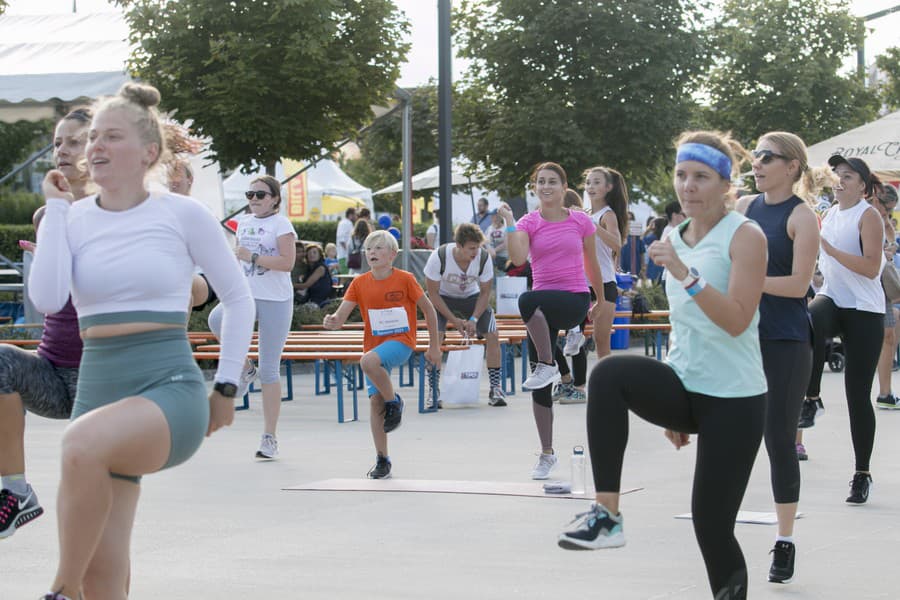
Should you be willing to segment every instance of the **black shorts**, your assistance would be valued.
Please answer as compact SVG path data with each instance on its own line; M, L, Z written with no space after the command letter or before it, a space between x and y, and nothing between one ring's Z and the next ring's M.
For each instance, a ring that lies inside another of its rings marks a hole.
M192 310L194 312L200 312L206 309L210 305L214 302L218 300L218 298L215 292L209 282L207 278L204 273L199 273L199 276L205 280L208 291L208 295L202 304L193 307Z
M605 282L603 285L603 296L605 301L612 303L616 303L618 296L618 290L616 282Z

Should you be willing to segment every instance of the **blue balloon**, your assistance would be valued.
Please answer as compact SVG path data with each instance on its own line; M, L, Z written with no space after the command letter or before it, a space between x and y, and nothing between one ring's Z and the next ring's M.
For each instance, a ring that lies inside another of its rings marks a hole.
M378 224L382 229L386 229L390 228L392 224L392 220L390 216L386 215L382 215L378 220Z
M392 235L399 241L401 236L401 232L395 227L390 227L389 229L388 227L388 232Z

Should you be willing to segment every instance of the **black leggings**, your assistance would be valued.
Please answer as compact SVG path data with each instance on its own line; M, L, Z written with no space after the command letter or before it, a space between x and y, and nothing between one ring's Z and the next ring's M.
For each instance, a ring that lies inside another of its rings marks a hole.
M868 471L873 447L876 427L874 411L871 402L871 391L884 336L884 314L837 307L831 298L819 295L811 302L809 308L813 323L814 340L813 367L807 391L807 397L818 397L825 360L825 341L839 335L843 338L845 354L844 384L857 471Z
M595 488L599 492L619 492L623 460L629 432L629 409L647 421L675 431L698 434L691 507L695 533L705 564L714 597L735 600L746 599L747 571L743 555L734 534L735 521L763 434L765 417L765 395L736 398L719 398L687 391L673 369L664 363L648 357L629 355L613 355L605 358L594 367L588 384L587 431Z
M812 367L812 349L809 342L781 340L761 340L762 359L768 386L765 431L765 442L770 462L770 476L775 503L798 503L801 480L799 465L795 444L797 428L804 394Z
M560 331L568 330L579 324L586 318L590 305L590 294L586 292L582 293L554 290L528 291L520 295L518 302L521 316L525 322L529 321L536 310L540 308L549 326L550 339L554 346ZM532 398L534 402L546 407L552 407L552 385L548 385L543 388L536 390L532 390ZM529 336L528 348L530 361L534 364L538 361L534 345Z
M554 357L562 376L572 373L574 386L580 387L585 385L587 376L587 355L588 353L586 344L583 344L577 354L571 356L572 364L572 368L570 369L562 348L558 344L554 344ZM580 328L583 334L584 328L584 321Z

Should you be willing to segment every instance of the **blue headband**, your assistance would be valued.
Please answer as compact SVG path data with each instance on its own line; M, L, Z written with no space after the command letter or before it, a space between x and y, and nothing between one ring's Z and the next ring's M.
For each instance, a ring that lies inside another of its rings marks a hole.
M687 161L694 161L702 163L708 166L714 170L724 179L731 180L732 161L728 156L719 150L711 146L698 143L685 143L677 148L676 163Z

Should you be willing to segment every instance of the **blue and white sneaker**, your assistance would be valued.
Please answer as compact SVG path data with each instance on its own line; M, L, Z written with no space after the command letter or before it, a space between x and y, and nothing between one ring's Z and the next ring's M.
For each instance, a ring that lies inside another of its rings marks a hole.
M625 539L623 531L623 515L612 516L607 509L600 504L593 504L588 512L577 514L572 523L578 522L576 529L559 534L558 545L562 548L572 550L592 550L596 549L620 547L625 545Z
M395 394L394 400L384 402L384 432L389 433L399 427L401 423L404 404L399 394Z

